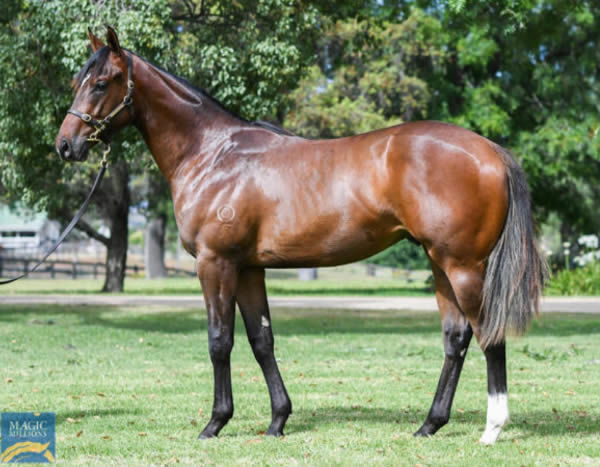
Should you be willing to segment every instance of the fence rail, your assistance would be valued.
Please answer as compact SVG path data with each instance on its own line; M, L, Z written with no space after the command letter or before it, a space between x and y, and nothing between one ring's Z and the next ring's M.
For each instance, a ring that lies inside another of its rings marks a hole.
M58 275L67 275L74 279L86 276L91 276L95 279L105 275L106 268L105 263L95 262L54 260L50 260L45 262L35 271L30 274L33 276L54 278ZM7 257L0 255L0 277L6 277L13 276L24 273L31 265L35 264L38 260L34 258L27 258ZM195 272L183 269L166 267L167 275L172 277L181 276L196 276ZM126 276L138 276L145 272L145 267L135 264L126 266Z

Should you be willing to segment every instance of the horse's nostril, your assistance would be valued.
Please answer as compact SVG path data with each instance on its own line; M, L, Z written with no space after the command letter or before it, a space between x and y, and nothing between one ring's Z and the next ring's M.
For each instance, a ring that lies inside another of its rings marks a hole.
M68 158L70 155L70 146L69 142L65 139L62 139L60 146L60 152L61 154L64 158Z

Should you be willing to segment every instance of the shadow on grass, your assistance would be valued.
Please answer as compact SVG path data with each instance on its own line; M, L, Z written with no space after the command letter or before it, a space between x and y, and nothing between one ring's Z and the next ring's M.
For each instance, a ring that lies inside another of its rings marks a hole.
M0 306L0 322L21 323L33 326L37 325L58 326L62 325L71 326L78 325L101 326L119 329L127 329L151 332L174 333L190 333L206 329L206 322L205 313L201 311L164 312L123 310L115 307L105 306L60 306L56 305L30 306L12 305L4 307ZM64 317L65 325L60 316ZM79 322L72 322L75 318Z
M286 426L285 434L292 434L301 432L312 431L317 428L328 425L345 425L349 423L355 423L358 425L371 423L384 424L415 424L414 432L418 429L424 421L427 415L429 407L421 409L411 409L403 411L399 410L389 410L389 408L373 407L363 407L357 408L328 406L314 409L306 409L302 408L294 410Z
M411 408L404 410L389 410L389 408L367 407L354 408L329 406L310 410L301 408L294 411L289 420L287 426L286 434L291 434L311 431L327 425L345 425L355 422L358 426L371 423L397 425L395 424L410 425L411 434L419 428L425 420L428 413L429 406L421 408ZM556 436L574 436L578 434L598 434L597 414L590 414L584 419L575 414L544 412L525 412L511 419L510 424L506 426L505 431L517 429L524 433L521 438ZM485 427L485 411L471 414L453 414L448 424L443 427L434 437L438 438L464 436L452 428L461 425L480 427L482 434Z
M106 309L102 309L93 313L85 312L79 313L83 325L101 326L121 329L172 334L173 333L192 333L198 331L206 330L206 319L203 317L204 313L200 311L172 312L160 312L142 313L138 316L132 316L130 313L124 316L120 315L119 311L112 311Z
M77 420L78 419L83 419L95 416L103 418L108 417L116 417L126 415L140 415L144 412L138 408L132 408L123 408L101 409L93 409L87 410L83 409L68 411L60 411L56 413L56 424L59 425L65 423L69 419Z
M150 332L169 333L190 333L206 330L207 324L205 310L158 311L121 308L106 306L69 306L47 305L43 306L17 305L4 306L0 306L0 321L33 325L61 325L61 316L65 317L64 321L70 326L76 325L99 326ZM273 329L276 336L314 335L325 336L332 333L363 334L440 334L440 321L437 313L416 313L401 311L313 310L276 309L272 314ZM236 320L236 333L245 333L241 319Z
M533 336L562 336L581 335L600 334L600 314L566 313L545 313L533 321L529 334Z
M269 295L278 296L287 296L291 295L298 296L306 295L331 296L417 296L433 296L431 289L424 287L377 287L373 286L369 287L358 287L354 285L347 287L325 287L321 288L297 287L285 287L271 286L267 285L267 291Z
M511 416L511 424L506 428L515 427L523 432L525 438L537 436L545 437L548 436L566 436L573 437L579 434L596 434L600 431L597 420L600 416L598 413L590 413L585 417L581 417L574 413L559 412L555 414L550 410L546 412L535 411L531 412L523 412L517 416Z
M23 323L30 325L62 325L60 315L65 316L65 321L72 325L102 326L111 328L163 333L192 333L206 330L206 311L199 309L175 309L171 311L153 311L162 310L169 307L125 308L105 306L19 305L0 306L0 322ZM362 310L292 309L277 308L272 311L273 330L276 336L312 335L325 336L332 334L386 334L409 335L440 334L441 327L438 313L434 312ZM551 313L543 315L541 319L535 321L529 333L532 336L563 336L600 334L600 315ZM236 333L244 333L242 320L237 318Z

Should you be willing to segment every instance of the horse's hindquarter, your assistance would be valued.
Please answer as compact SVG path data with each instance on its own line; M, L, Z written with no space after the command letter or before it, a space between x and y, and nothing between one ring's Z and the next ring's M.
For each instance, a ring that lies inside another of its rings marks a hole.
M450 256L464 260L483 263L495 244L503 228L508 206L508 191L504 164L490 141L466 129L438 122L418 122L398 127L399 131L395 139L396 151L390 158L393 185L402 188L395 191L394 205L398 208L397 214L414 237L426 246L430 255L440 258Z

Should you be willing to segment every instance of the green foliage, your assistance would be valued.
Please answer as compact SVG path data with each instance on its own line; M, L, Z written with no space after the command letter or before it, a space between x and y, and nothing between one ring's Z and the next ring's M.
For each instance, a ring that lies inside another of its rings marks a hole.
M399 267L409 269L429 269L430 265L427 257L422 247L414 244L408 241L400 241L374 256L367 261L370 263L386 266Z
M550 293L560 295L600 295L600 261L595 261L580 268L570 269L564 269L558 272L553 276L549 286Z
M543 209L544 214L551 212L560 212L563 221L569 223L574 231L597 230L600 225L597 201L600 197L600 139L597 135L600 125L600 121L597 116L589 114L575 120L564 116L552 115L534 132L523 132L520 136L519 143L522 164L529 175L535 205Z
M307 64L313 60L314 52L312 45L318 33L318 11L311 3L292 0L240 0L203 2L196 13L202 16L203 21L191 20L181 22L182 30L179 34L178 45L178 68L184 76L206 88L209 93L219 100L229 109L249 119L276 118L281 109L285 92L295 87Z
M139 246L143 246L144 242L144 232L141 230L136 230L134 231L129 233L128 240L128 244L130 245Z
M445 35L438 20L424 14L423 10L413 9L405 21L376 23L372 19L339 21L331 24L321 42L322 51L321 68L314 67L309 74L292 94L293 109L286 117L285 124L302 135L310 137L324 137L345 136L399 123L403 121L426 116L429 102L432 96L425 78L443 62L445 55L444 47Z

